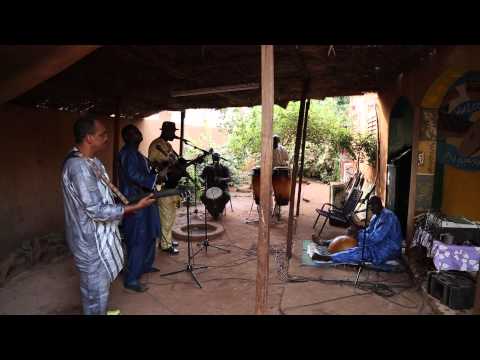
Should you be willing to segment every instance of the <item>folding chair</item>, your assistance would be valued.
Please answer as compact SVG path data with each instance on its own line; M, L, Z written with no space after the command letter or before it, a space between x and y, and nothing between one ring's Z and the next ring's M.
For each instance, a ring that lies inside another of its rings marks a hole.
M324 203L321 209L315 209L318 215L313 226L314 230L321 215L326 218L318 235L321 234L326 224L327 220L333 220L335 226L339 226L346 227L350 225L352 217L358 204L361 199L363 192L359 189L353 188L348 198L345 202L343 208L339 208L329 203ZM330 208L325 209L326 205Z

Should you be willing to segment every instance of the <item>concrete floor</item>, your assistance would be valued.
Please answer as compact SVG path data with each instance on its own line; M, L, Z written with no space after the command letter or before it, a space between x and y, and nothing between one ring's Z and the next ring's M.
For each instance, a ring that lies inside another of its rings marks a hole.
M252 202L251 193L232 192L234 213L227 204L227 215L220 220L225 228L225 233L210 243L229 249L232 253L225 253L212 247L195 257L195 264L210 266L194 272L204 288L199 289L188 272L161 278L158 274L145 275L142 279L150 287L147 292L138 294L124 289L120 277L111 285L110 308L119 308L124 315L137 314L253 314L255 307L255 293L256 261L255 252L248 249L254 248L257 240L258 226L254 224L245 224ZM432 313L419 291L412 289L404 290L399 294L387 299L351 286L311 281L307 282L284 282L279 275L279 258L272 253L270 260L269 314L389 314L404 315ZM78 276L71 256L54 263L37 266L12 278L0 291L0 314L81 314ZM302 240L311 238L315 208L328 201L328 186L312 181L303 187L303 197L311 201L302 201L301 211L294 240L294 253L289 266L289 275L316 278L354 280L356 268L317 268L301 266ZM180 255L171 257L163 253L158 253L155 264L163 273L183 269L187 258L187 244L180 241ZM270 248L285 251L288 207L282 209L283 223L272 225ZM389 274L363 271L361 280L408 284L407 274ZM343 230L331 227L324 231L325 238L329 238ZM177 224L186 223L185 210L181 209L177 218ZM204 218L193 214L193 222L201 222ZM198 206L199 213L203 215L203 206Z

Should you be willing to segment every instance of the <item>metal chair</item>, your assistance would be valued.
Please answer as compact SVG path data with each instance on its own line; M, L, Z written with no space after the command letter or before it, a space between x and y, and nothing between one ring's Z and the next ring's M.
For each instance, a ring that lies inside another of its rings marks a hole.
M326 224L327 220L333 220L336 226L341 226L346 227L351 224L351 219L360 200L361 200L363 193L359 188L353 188L348 198L345 202L343 208L339 208L329 203L324 203L321 209L315 209L318 215L313 226L314 230L321 215L326 218L318 235L321 234ZM325 209L326 205L330 208Z

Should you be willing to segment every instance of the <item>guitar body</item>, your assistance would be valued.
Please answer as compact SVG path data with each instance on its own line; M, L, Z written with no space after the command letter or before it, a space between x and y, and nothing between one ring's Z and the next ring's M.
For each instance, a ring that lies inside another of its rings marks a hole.
M183 158L179 158L169 169L167 173L167 179L165 182L165 188L169 189L173 189L177 187L179 182L180 181L182 177L186 176L186 170L188 165L187 161Z
M190 165L202 162L205 157L213 152L212 148L210 151L203 154L192 160L187 161L183 157L179 157L175 160L173 159L169 159L167 164L150 163L156 170L160 177L166 176L165 187L167 189L173 189L177 187L181 178L188 176L186 170Z

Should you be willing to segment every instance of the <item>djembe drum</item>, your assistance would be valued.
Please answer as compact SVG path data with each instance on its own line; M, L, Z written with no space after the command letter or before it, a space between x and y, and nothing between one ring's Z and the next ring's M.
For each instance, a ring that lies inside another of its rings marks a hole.
M258 166L254 168L253 168L251 173L252 179L252 185L255 203L259 206L260 200L260 167Z
M276 204L280 206L285 206L289 204L290 193L291 181L290 169L287 167L275 167L272 172L272 182Z

